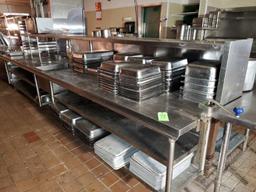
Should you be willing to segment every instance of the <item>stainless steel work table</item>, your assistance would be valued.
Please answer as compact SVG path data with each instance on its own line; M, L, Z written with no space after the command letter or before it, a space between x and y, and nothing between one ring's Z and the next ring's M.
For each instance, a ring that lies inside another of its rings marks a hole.
M168 138L169 144L169 150L166 146L167 152L167 168L167 180L166 191L171 191L172 187L172 179L175 151L175 143L178 138L197 127L202 111L197 104L184 100L178 96L173 94L164 94L158 97L156 97L140 102L136 102L129 99L106 92L100 89L97 84L97 78L95 75L85 74L79 74L69 69L46 71L42 70L40 63L41 59L27 57L25 58L13 59L7 56L2 55L0 59L11 62L20 67L36 75L40 76L69 90L91 101L131 120L163 136ZM168 112L170 120L169 122L162 122L158 121L157 112ZM202 146L204 152L207 146ZM66 60L62 62L67 62Z
M256 129L256 90L252 90L254 91L248 92L243 94L243 96L225 106L226 109L232 112L233 108L236 107L243 107L245 112L239 117L232 116L232 115L225 112L221 109L217 110L214 110L212 117L221 121L225 123L223 139L221 150L219 157L217 172L217 174L214 191L219 192L221 184L223 172L225 168L225 164L227 156L230 135L231 133L232 125L239 125L243 126L248 129L246 131L246 136L247 140L248 140L249 136L249 130L251 130L255 131ZM246 147L247 142L246 140L244 146Z

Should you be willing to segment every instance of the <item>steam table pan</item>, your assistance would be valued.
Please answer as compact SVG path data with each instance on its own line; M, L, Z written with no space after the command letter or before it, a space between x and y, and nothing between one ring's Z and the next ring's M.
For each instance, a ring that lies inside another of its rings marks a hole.
M134 66L126 67L122 68L121 73L120 71L120 76L128 76L132 78L139 79L147 78L156 75L161 74L160 68L158 66L148 65L132 65Z

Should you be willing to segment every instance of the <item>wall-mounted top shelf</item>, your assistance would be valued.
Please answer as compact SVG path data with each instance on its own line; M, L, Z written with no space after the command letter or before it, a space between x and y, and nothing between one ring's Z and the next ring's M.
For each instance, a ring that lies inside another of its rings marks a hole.
M82 35L54 34L26 34L30 37L37 38L35 37L42 38L52 38L59 39L74 40L91 41L106 42L120 44L133 44L138 45L148 43L150 43L151 46L155 46L160 45L163 47L178 47L183 48L185 47L189 49L200 49L204 50L209 49L219 50L224 46L224 42L220 42L216 41L215 42L201 41L188 41L173 39L151 38L129 37L113 37L107 38L91 37Z

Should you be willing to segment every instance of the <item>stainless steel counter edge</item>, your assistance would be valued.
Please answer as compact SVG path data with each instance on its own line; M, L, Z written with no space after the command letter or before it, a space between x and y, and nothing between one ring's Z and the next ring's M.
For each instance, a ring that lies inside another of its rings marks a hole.
M57 78L49 72L42 71L34 67L28 66L20 61L16 60L4 55L1 55L0 58L1 59L12 62L18 66L37 75L47 79L75 93L107 108L126 117L139 123L159 133L172 138L177 139L182 135L193 129L197 126L197 121L200 115L194 116L185 112L184 116L189 118L190 123L186 123L188 124L180 130L178 130L174 127L171 127L163 123L151 118L145 116L139 112L133 111L127 107L121 106L113 101L105 99L96 95L85 89L81 89L79 86L75 86L68 82L60 78Z

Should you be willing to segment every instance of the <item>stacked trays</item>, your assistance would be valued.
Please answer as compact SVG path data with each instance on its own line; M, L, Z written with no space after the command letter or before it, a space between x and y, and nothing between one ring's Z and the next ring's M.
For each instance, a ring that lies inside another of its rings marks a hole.
M107 60L112 59L113 55L113 51L92 51L94 52L76 53L72 53L73 69L75 71L81 73L86 73L84 72L88 70L86 69L97 69L100 65L102 61L106 61Z
M113 58L115 62L116 61L129 61L129 58L132 57L142 57L144 56L138 53L116 53Z
M165 188L166 176L166 166L165 166L159 162L140 151L133 154L133 155L130 160L130 164L129 169L132 173L141 179L146 183L157 191L162 190ZM174 166L173 179L180 175L183 172L191 165L191 161L194 155L195 154L191 153L176 164Z
M185 80L184 88L183 93L183 97L184 99L192 101L198 103L204 102L214 98L215 94L215 90L217 81L218 63L206 61L201 61L193 63L192 63L188 65L186 69Z
M122 96L138 101L144 100L161 94L162 92L162 80L160 68L158 66L146 65L137 64L130 67L125 67L121 69L119 80L119 94Z
M163 84L163 88L165 92L170 92L174 91L179 90L180 86L182 86L182 82L184 79L185 70L186 66L188 63L187 59L177 58L160 58L162 59L157 59L153 61L152 62L153 65L156 65L160 67L162 75Z
M154 57L152 56L145 56L139 55L137 56L132 56L127 58L127 61L138 63L143 64L151 64L154 59Z
M114 135L110 135L106 137L105 137L94 144L94 149L96 154L115 170L117 170L123 167L127 164L128 164L131 156L137 151L134 147L127 143L125 141Z
M99 87L107 91L112 92L115 94L119 93L118 92L118 89L119 75L121 68L124 67L129 66L130 64L126 62L122 62L106 61L107 62L103 62L98 70L98 81Z
M84 61L83 54L79 53L73 53L72 56L72 62L73 60L72 66L73 70L80 73L84 73L85 71Z
M90 142L92 142L100 138L101 138L107 134L107 132L101 128L98 127L85 119L82 119L78 120L75 126L76 135L77 133L80 136L85 136L86 140Z

